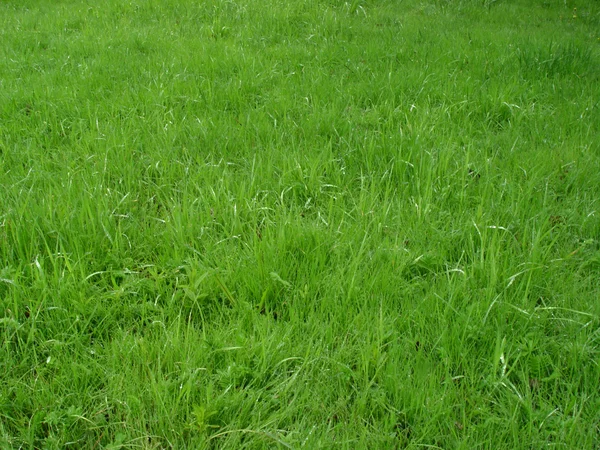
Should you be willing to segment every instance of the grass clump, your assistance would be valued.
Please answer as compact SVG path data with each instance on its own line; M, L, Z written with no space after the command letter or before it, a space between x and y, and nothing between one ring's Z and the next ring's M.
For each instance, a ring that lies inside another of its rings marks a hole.
M92 2L73 0L57 2L6 1L0 7L0 294L0 444L8 448L538 448L596 448L600 443L599 349L600 183L598 92L598 7L588 2L462 1L239 1Z

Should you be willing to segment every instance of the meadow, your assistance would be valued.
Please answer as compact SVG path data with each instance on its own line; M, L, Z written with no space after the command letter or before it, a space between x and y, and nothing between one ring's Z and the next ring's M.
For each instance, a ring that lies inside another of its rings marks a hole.
M259 449L263 448L420 449L598 449L600 440L600 2L589 0L130 0L2 0L0 14L0 448L47 449Z

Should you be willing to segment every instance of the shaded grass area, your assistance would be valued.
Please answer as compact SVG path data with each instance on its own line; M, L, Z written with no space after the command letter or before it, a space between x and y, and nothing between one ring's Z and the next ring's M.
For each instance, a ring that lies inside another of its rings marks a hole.
M600 444L598 378L600 232L599 7L588 2L462 1L405 1L205 2L139 0L131 2L3 2L0 15L0 332L0 442L6 447L45 448L335 448L516 448L527 447L594 448Z

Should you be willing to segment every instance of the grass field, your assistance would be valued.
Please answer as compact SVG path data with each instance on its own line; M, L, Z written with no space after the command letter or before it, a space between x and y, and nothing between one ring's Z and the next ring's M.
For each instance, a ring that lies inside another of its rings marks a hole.
M592 0L263 0L105 0L1 0L0 9L0 448L48 449L277 448L600 449L600 3Z

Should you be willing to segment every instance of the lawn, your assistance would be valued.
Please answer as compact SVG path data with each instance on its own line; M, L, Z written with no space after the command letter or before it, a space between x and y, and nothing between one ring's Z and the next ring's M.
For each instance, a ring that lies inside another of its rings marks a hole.
M589 0L129 0L1 0L0 13L0 448L47 449L259 449L263 448L428 449L600 448L600 2Z

